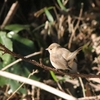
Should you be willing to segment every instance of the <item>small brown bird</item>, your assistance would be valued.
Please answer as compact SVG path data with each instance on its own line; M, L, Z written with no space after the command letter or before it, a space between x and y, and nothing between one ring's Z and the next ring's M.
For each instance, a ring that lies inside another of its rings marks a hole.
M50 54L50 61L54 68L59 69L66 70L67 69L72 73L76 73L77 71L76 54L77 56L78 52L83 48L81 47L79 48L73 52L71 52L68 50L62 47L58 44L57 43L53 43L45 50L48 50Z

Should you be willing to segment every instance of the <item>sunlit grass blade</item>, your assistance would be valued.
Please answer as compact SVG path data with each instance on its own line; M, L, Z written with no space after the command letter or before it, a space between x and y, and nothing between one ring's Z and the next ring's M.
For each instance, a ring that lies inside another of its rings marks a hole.
M53 8L54 7L48 7L50 8L45 8L45 13L47 17L50 22L54 22L54 21L53 17L49 11L49 10Z
M61 1L62 0L57 0L58 3L61 9L65 11L68 11Z
M50 73L54 81L58 82L58 80L54 72L52 71L50 71Z

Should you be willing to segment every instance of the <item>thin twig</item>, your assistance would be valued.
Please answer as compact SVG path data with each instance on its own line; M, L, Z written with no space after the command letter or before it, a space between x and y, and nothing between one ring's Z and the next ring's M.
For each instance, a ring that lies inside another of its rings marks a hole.
M82 88L83 96L84 97L86 97L85 92L85 90L82 79L83 78L79 77L79 81Z
M5 26L6 25L10 23L17 10L19 5L18 1L14 2L16 3L13 3L7 15L0 28L3 29Z
M13 62L1 69L3 71L9 68L15 64L23 60L20 58L18 59L17 60ZM23 58L30 58L30 57L43 53L40 51L38 52L36 52L28 55Z
M72 33L68 44L68 48L72 47L71 46L72 40L75 34L77 28L78 28L80 21L81 15L82 17L83 7L83 3L82 6L80 10L79 18L76 25L72 30Z
M26 83L23 82L15 91L11 94L7 100L11 100L10 99L21 87ZM29 74L28 79L34 74L38 72L37 70L35 71L33 71L33 72Z

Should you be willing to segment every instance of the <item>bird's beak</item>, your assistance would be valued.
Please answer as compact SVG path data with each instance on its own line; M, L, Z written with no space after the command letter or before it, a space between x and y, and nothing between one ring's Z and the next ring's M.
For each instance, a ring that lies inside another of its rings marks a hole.
M48 48L44 49L47 50L48 50Z

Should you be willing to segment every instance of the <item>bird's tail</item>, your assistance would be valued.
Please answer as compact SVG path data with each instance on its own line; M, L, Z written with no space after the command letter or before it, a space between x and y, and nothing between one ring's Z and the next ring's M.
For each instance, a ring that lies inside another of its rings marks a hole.
M84 45L82 46L78 48L78 49L71 53L67 59L68 60L74 59L79 52L81 50L83 50L81 49L85 46ZM91 43L89 42L85 44L86 46L87 44L87 46Z

